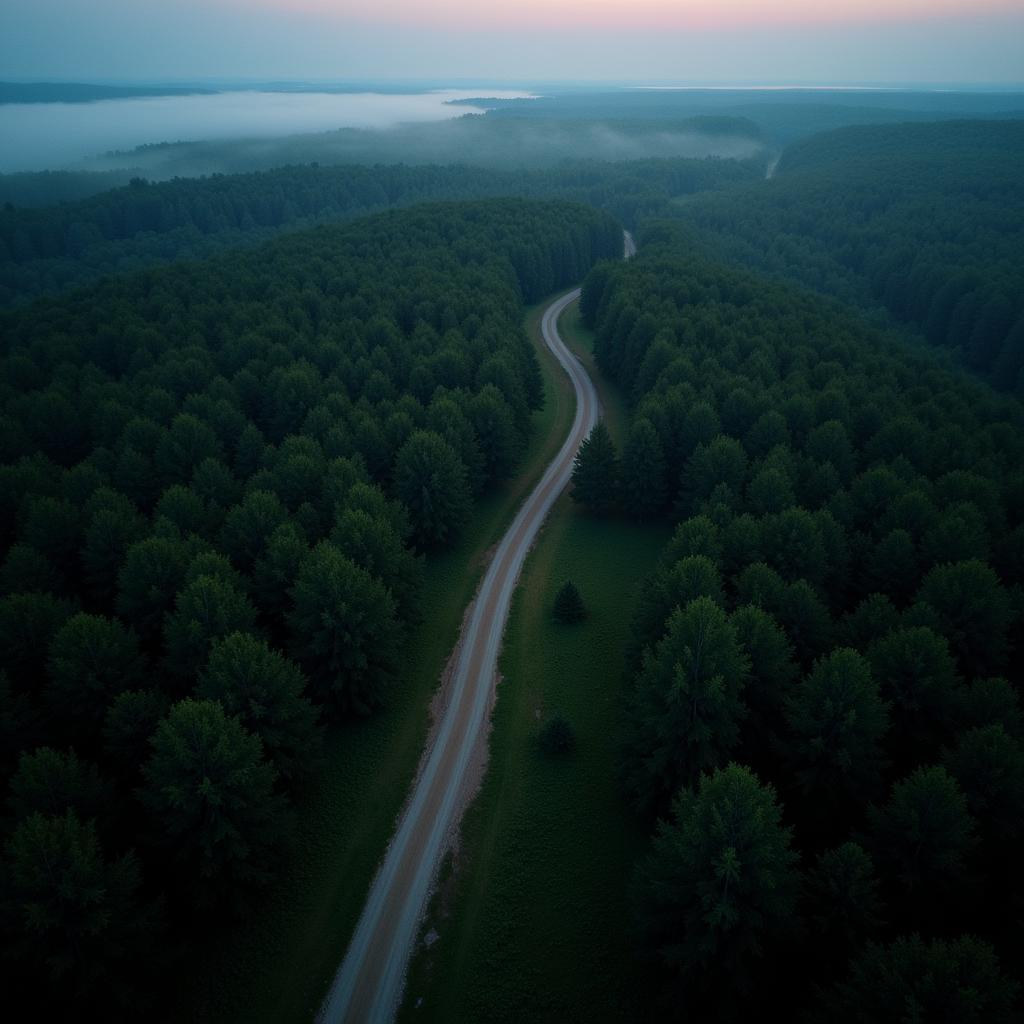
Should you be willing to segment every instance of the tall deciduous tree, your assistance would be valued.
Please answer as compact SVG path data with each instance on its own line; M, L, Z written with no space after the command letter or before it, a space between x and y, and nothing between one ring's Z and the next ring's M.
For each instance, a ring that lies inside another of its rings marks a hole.
M189 544L178 537L153 536L130 546L119 571L116 608L119 614L134 625L147 640L157 635L162 628L165 615L173 605L174 597L181 588L190 562L194 553Z
M338 516L330 535L331 542L355 563L382 580L395 598L400 613L405 621L410 621L416 616L418 592L422 577L422 560L404 546L400 535L388 520L357 508L348 508Z
M50 642L47 669L49 680L46 696L52 715L79 734L98 731L110 700L120 692L136 688L145 681L146 663L141 653L137 637L116 619L79 613L67 621Z
M632 625L634 654L633 660L638 663L644 648L655 645L664 636L671 613L678 607L682 607L699 597L707 597L720 606L725 604L721 577L715 563L705 555L690 555L657 570L647 579L638 596Z
M246 596L221 575L200 575L181 590L176 598L174 610L167 615L164 632L168 671L179 677L194 678L206 662L212 642L235 632L247 632L254 628L256 615L255 610Z
M797 673L792 647L785 633L770 614L755 606L746 605L733 612L730 619L751 666L744 691L744 702L749 710L742 724L743 756L754 758L756 766L773 755L782 735L785 703L792 690Z
M23 692L41 687L43 681L43 669L49 643L57 631L74 612L70 603L59 599L50 594L29 593L10 595L0 600L0 648L4 653L4 667L9 672L13 686Z
M932 894L937 893L936 884L953 882L961 874L965 857L975 845L975 824L968 810L966 798L954 778L941 765L918 768L894 786L889 801L883 807L871 807L868 815L876 860L896 883L911 890L925 888Z
M135 779L149 754L149 742L168 709L170 700L160 689L125 691L117 695L107 709L102 728L103 753L106 759L117 767L124 777Z
M914 935L883 945L871 943L852 964L847 978L824 995L818 1011L819 1018L846 1024L904 1024L907 1020L934 1021L955 1021L959 1024L1009 1024L1019 1019L1015 1007L1019 986L1003 973L992 945L969 935L952 940L934 939L926 943L920 936Z
M852 841L821 853L807 873L803 884L802 900L817 943L825 944L820 951L824 959L831 961L858 948L881 927L884 913L878 881L870 855L863 847Z
M868 795L881 779L882 759L880 743L888 727L888 707L881 697L867 660L851 649L839 649L817 661L811 672L786 701L785 716L792 735L792 756L796 775L803 789L826 797L841 794L848 798Z
M400 633L393 599L381 582L356 565L329 542L322 542L304 558L292 590L293 606L288 618L292 637L292 649L311 677L311 695L335 714L344 713L364 714L381 703L396 663Z
M449 444L437 434L429 431L416 431L399 451L395 465L395 487L397 496L409 510L416 542L423 548L436 547L456 535L468 518L472 508L472 498L465 467Z
M5 938L5 952L19 967L19 985L30 982L34 991L22 993L39 1009L60 1007L77 1015L87 1008L106 1017L145 1005L147 997L143 986L136 984L145 971L145 960L155 937L159 919L153 907L139 903L140 870L132 852L116 859L105 857L92 822L83 822L70 810L56 817L35 813L21 821L6 845L6 887L14 928ZM17 995L8 990L9 1006L19 1005Z
M719 767L739 740L739 726L746 709L741 696L750 665L726 613L708 597L701 597L674 611L669 620L666 635L644 659L644 665L628 693L624 768L626 784L637 806L645 812L663 810L678 787L695 783L700 773Z
M265 642L247 634L235 633L213 645L208 663L200 676L196 692L198 697L219 701L228 715L237 717L246 729L261 739L266 756L284 781L294 784L304 780L318 764L321 746L321 736L317 721L317 711L305 696L306 680L298 667L270 648Z
M221 546L239 568L246 572L251 571L254 562L263 554L274 531L288 520L288 511L274 492L256 490L246 495L240 503L228 511L220 536Z
M1020 838L1024 831L1021 809L1024 805L1024 748L1019 741L1007 733L1002 724L996 723L967 730L961 734L955 748L947 753L943 763L963 791L971 814L979 822L979 830L983 835L994 837L997 843L1011 842Z
M237 896L243 889L269 881L278 847L289 822L285 801L275 790L276 770L264 758L260 739L247 731L238 720L227 716L218 701L186 699L174 706L153 735L151 754L143 770L144 783L139 795L151 818L155 838L179 869L183 885L203 904Z
M915 624L932 626L945 636L965 673L975 675L996 672L1005 664L1008 653L1008 630L1011 618L1010 599L992 568L979 561L973 560L934 567L926 576L910 614Z
M49 816L63 816L68 809L74 811L80 819L87 820L104 816L109 812L110 790L101 777L95 765L82 761L73 750L61 751L48 747L22 753L18 763L18 768L11 780L8 805L15 819L20 820L36 812Z
M680 984L682 994L713 993L724 1003L748 985L753 964L770 949L774 940L792 924L798 885L795 853L791 848L791 831L782 825L782 812L771 786L762 784L748 768L732 764L700 779L699 787L682 789L673 803L671 819L661 823L651 855L641 866L637 879L638 909L644 944Z
M900 764L908 768L934 757L953 726L958 682L956 667L944 638L928 628L918 627L897 630L877 640L868 650L873 675L881 688L882 694L893 706L890 748Z

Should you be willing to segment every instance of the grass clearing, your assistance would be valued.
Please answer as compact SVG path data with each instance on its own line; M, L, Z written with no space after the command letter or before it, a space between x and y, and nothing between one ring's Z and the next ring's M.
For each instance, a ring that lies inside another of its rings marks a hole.
M167 1018L178 1020L285 1024L311 1021L342 958L375 871L385 849L421 755L428 726L428 706L457 637L463 614L479 583L487 555L567 435L576 405L569 382L539 339L539 323L549 300L526 310L526 324L540 351L545 391L545 406L535 414L532 440L518 476L479 503L471 523L455 547L427 561L422 605L425 615L408 642L406 664L389 705L375 716L333 729L327 736L325 769L298 808L297 840L273 887L241 925L202 934L179 966L179 999L168 1009Z
M495 1021L618 1021L635 1019L637 977L629 934L628 882L637 854L647 844L644 832L635 826L621 795L616 772L617 711L630 609L643 576L652 568L667 538L667 530L578 515L567 495L558 501L525 567L513 604L500 665L502 675L490 743L490 760L483 788L464 820L458 868L433 905L430 924L440 937L415 957L400 1021L406 1022ZM562 333L598 382L610 430L620 444L628 421L621 397L603 382L592 363L589 338L573 305L562 318ZM538 731L555 713L566 717L576 735L576 751L561 757L546 757L538 750ZM589 618L577 626L559 626L550 617L555 593L567 578L578 584Z

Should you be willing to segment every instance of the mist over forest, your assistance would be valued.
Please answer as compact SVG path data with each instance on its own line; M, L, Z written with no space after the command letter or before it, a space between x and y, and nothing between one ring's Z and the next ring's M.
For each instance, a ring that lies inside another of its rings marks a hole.
M1006 75L1004 22L958 9L922 23L905 68L870 74L904 28L863 22L840 1L835 23L760 22L726 1L739 27L680 26L655 4L570 33L543 4L508 14L531 33L518 82L497 71L518 30L467 10L457 33L391 4L392 80L325 74L311 35L308 66L279 77L275 61L293 30L357 40L376 26L339 9L277 13L268 1L218 67L159 71L174 42L153 48L153 74L57 76L43 55L64 30L20 14L15 37L39 47L37 75L0 47L0 376L0 977L13 1018L236 1022L742 1022L758 1016L835 1024L1014 1024L1024 1016L1024 200L1024 91ZM767 85L739 87L735 55L701 88L659 57L659 38L755 55L791 46ZM541 29L556 45L650 61L650 74L609 81L546 81ZM450 35L469 56L448 79L416 79L415 53L441 51ZM967 52L983 27L992 76ZM980 84L944 79L952 53ZM480 77L476 54L494 53L495 78ZM212 40L227 11L203 10ZM235 67L266 31L269 49Z

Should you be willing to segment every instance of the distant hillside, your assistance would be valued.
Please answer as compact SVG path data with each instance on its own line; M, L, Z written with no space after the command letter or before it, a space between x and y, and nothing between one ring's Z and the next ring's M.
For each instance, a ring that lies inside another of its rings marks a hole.
M489 100L490 119L527 118L535 120L584 119L614 119L679 120L697 117L755 124L759 133L782 145L820 132L855 124L884 124L966 118L1024 117L1024 93L1007 93L865 90L787 89L622 89L611 92L587 92L548 95L532 100Z
M213 94L216 90L190 87L114 86L77 83L22 83L0 82L0 104L21 103L78 103L139 97L191 95L196 94Z
M719 255L765 269L864 307L882 308L935 343L958 350L969 366L991 376L995 385L1024 394L1024 178L1024 120L1020 121L968 121L845 128L787 148L775 179L681 202L677 214L695 231L694 243L707 245Z

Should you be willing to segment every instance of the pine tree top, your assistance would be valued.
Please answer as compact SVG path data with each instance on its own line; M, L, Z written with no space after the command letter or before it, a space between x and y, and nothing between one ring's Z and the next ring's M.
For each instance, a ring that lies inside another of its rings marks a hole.
M582 621L586 616L586 609L578 589L572 581L566 581L559 590L556 596L553 608L553 614L556 621L567 624Z

